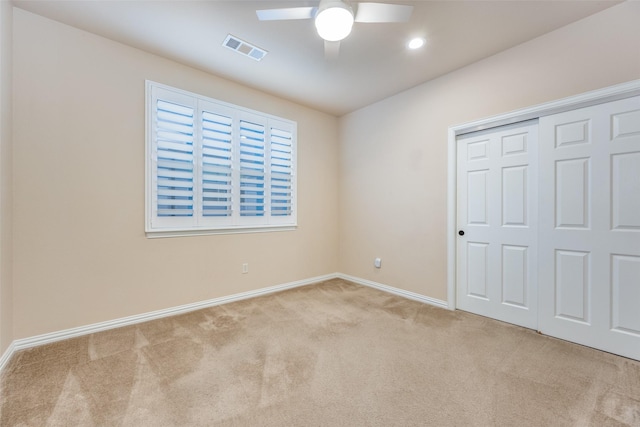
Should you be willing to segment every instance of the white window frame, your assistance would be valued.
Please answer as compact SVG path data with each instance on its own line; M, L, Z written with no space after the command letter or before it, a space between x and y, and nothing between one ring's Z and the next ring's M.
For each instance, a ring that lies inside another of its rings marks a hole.
M147 80L145 84L146 123L145 202L145 231L148 238L197 235L261 232L293 230L297 228L297 122L245 108L151 81ZM157 194L158 164L156 130L157 98L194 108L193 153L193 215L188 217L158 216ZM200 125L203 111L222 115L232 120L232 187L231 193L232 203L230 216L210 217L203 215L202 186L203 173L202 168L202 129ZM264 214L260 216L240 216L240 121L255 123L264 127ZM272 152L272 128L291 135L291 190L290 211L288 215L278 216L272 214L271 203L272 197L271 174Z

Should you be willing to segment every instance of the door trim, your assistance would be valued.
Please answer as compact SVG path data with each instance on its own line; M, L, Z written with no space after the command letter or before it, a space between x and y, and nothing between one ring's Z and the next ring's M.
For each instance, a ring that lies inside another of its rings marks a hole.
M457 137L464 134L538 118L549 115L640 95L640 79L565 98L486 118L448 127L448 162L447 233L447 307L451 310L456 310L456 264L457 242L456 236L457 224Z

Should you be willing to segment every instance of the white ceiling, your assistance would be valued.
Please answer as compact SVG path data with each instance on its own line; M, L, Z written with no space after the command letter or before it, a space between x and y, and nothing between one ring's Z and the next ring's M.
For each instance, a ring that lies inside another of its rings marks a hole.
M342 115L588 16L618 3L612 0L600 1L571 0L537 1L407 1L387 0L383 2L414 5L413 15L408 23L380 24L356 23L350 36L342 42L339 59L332 61L325 60L322 41L316 33L312 20L259 22L256 16L255 9L317 5L317 1L301 0L275 1L190 1L184 0L134 1L104 0L100 1L14 0L15 6L61 22L194 67L331 114ZM229 33L268 51L268 55L259 63L221 46ZM405 47L406 40L415 36L425 37L428 43L419 51L408 51Z

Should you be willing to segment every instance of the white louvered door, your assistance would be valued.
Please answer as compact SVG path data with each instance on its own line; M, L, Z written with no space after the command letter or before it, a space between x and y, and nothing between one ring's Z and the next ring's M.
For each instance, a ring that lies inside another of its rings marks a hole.
M540 257L540 310L539 329L543 333L640 360L640 96L545 117L540 119Z
M537 248L537 124L530 122L526 124L513 125L486 132L480 132L458 137L458 206L457 285L457 308L530 328L537 328L537 270L536 266Z

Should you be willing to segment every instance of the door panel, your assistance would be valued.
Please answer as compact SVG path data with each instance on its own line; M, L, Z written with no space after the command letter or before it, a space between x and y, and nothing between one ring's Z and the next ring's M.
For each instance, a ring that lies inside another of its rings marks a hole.
M507 156L521 154L526 154L527 150L527 144L528 134L526 133L519 134L509 135L502 138L502 155Z
M488 299L488 292L487 288L488 278L487 274L488 272L488 244L484 243L468 242L468 246L467 253L468 259L467 263L468 267L468 271L466 280L467 284L467 294L472 297L478 297L484 299Z
M622 332L626 332L640 337L640 316L637 315L639 308L638 303L640 300L640 256L612 255L612 295L613 299L612 306L612 328L617 331Z
M568 121L555 125L555 133L554 144L556 148L564 147L574 145L586 144L590 143L590 133L591 120L578 120L574 121Z
M589 188L589 168L590 158L578 158L573 159L560 160L555 163L556 174L555 191L555 209L556 227L561 228L578 228L589 229L589 197L590 193Z
M503 187L502 196L502 206L503 210L502 215L502 226L527 226L527 177L528 171L527 166L515 166L513 167L506 167L502 169L502 183Z
M611 193L612 201L612 228L619 230L640 230L640 189L637 182L634 178L640 168L640 152L633 152L629 153L617 154L612 155L612 189Z
M488 187L488 170L480 170L476 171L470 171L468 174L468 187L469 191L468 200L468 224L473 225L488 225L488 214L487 210L488 206Z
M537 191L537 126L534 121L523 124L512 125L488 132L475 133L458 138L458 227L466 234L458 237L457 292L457 308L531 328L537 328L537 302L536 233L537 213L536 207Z
M631 111L612 114L612 136L614 140L620 142L622 137L632 137L640 134L640 110L633 110Z
M502 303L514 305L520 307L526 308L528 303L527 299L528 295L528 248L523 246L502 245L502 274L503 282Z
M539 245L539 329L543 333L640 360L640 96L540 118Z
M589 311L590 307L589 298L591 291L589 278L590 262L590 254L586 252L559 250L555 250L555 265L556 269L555 274L556 291L555 308L555 315L568 320L572 320L588 324L590 320L589 315Z
M484 138L480 139L480 140L469 143L467 149L468 155L468 159L471 163L471 161L486 159L488 158L488 148L489 140Z

